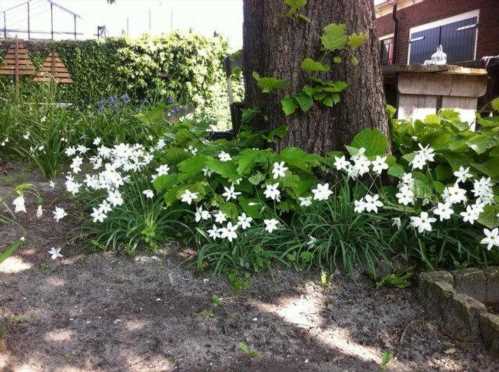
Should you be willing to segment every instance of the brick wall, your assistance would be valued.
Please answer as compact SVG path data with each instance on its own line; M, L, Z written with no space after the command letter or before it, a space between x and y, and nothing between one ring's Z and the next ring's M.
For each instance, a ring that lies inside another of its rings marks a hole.
M499 0L427 0L419 4L402 9L398 13L399 23L398 50L396 62L403 64L407 63L409 41L409 34L410 28L420 25L461 14L476 9L480 9L478 33L478 39L477 58L479 59L484 56L499 55ZM378 37L389 34L394 33L394 23L391 14L376 19L376 29Z

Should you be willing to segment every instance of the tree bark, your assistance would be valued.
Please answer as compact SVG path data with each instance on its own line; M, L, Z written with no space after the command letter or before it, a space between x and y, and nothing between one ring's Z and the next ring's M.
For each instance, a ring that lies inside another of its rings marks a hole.
M322 153L335 149L343 149L345 144L349 144L354 135L364 128L376 128L388 135L388 124L384 104L384 97L378 45L374 24L374 8L372 0L310 0L300 13L311 19L310 23L285 16L288 9L283 0L244 0L244 32L243 65L246 93L245 102L246 107L258 107L262 112L265 126L272 129L286 123L289 129L287 135L277 145L278 150L288 146L296 146L312 152ZM349 84L349 88L341 94L341 102L332 108L323 107L316 103L308 113L298 112L288 117L283 114L280 102L284 96L294 94L301 90L306 83L307 75L301 69L301 63L307 57L318 59L321 54L321 45L320 38L323 28L331 23L346 23L348 33L365 32L369 36L366 44L354 51L343 50L340 54L344 62L332 65L332 72L320 74L322 79L343 80ZM252 75L254 70L262 76L270 76L291 81L287 88L268 94L261 93ZM349 62L354 54L360 63L355 65Z

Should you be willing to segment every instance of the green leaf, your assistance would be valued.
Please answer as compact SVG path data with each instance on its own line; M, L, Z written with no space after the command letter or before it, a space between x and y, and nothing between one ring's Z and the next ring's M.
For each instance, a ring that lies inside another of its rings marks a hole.
M231 181L235 181L239 175L237 171L236 167L233 161L223 162L217 159L213 158L209 158L206 162L206 167L212 171L227 179Z
M307 153L301 149L293 147L286 147L280 154L280 158L284 161L290 166L309 172L312 168L320 165L321 158L319 155Z
M281 100L281 103L282 109L286 116L289 116L296 112L299 106L298 105L293 97L287 96Z
M393 177L399 178L403 178L402 177L405 172L404 168L402 165L398 164L393 164L395 165L390 166L388 170L388 174Z
M342 24L332 23L325 27L323 31L323 35L321 37L321 42L324 49L328 51L332 51L339 50L345 48L346 44L347 44L348 38L346 34L346 25Z
M239 203L243 211L249 216L255 219L261 218L263 210L267 207L262 202L257 199L247 198L243 196L242 195L239 199Z
M491 101L491 106L494 111L499 112L499 97L496 98Z
M480 163L472 163L471 165L476 169L488 176L494 179L499 179L499 158L495 157L497 158L492 158L487 161Z
M248 180L251 184L256 186L263 182L266 178L266 177L263 173L259 172L256 173L248 178Z
M367 33L352 33L348 38L348 46L351 48L358 48L363 45L365 44L368 39Z
M12 255L23 243L23 241L21 240L17 240L9 245L4 251L0 252L0 264Z
M312 98L312 97L303 92L299 92L295 97L295 98L303 112L308 112L312 107L314 102Z
M366 149L366 156L370 156L383 155L388 151L389 146L388 141L383 133L376 129L365 128L354 137L351 146L353 147Z
M288 13L289 16L291 16L295 14L302 8L307 4L307 0L284 0L284 2L290 9Z
M314 60L310 58L307 58L302 62L301 67L303 71L311 73L314 72L327 72L331 69L330 68L329 66L322 63Z
M237 171L239 175L246 175L250 173L257 164L267 164L269 161L271 155L268 151L251 149L244 149L239 155L236 159L238 163Z
M206 165L207 159L208 157L204 155L196 155L179 163L178 166L179 171L182 173L179 177L180 180L185 180L196 176L202 172L202 170Z
M286 87L289 83L288 81L272 77L260 77L260 76L257 72L253 72L253 78L257 81L257 85L263 93L270 93L276 90L282 89Z
M499 213L499 204L495 204L497 205L490 205L485 207L483 212L480 215L478 222L483 225L490 229L497 227L499 227L499 219L497 216Z
M219 206L219 209L227 216L231 219L235 219L238 217L239 213L239 208L233 203L228 202Z
M178 183L178 175L174 173L173 174L158 176L153 182L154 189L155 189L157 193L161 193L166 191L172 187L174 185Z
M484 153L491 148L492 148L497 144L497 140L492 135L482 134L476 134L467 141L468 146L474 151L478 154L482 154Z

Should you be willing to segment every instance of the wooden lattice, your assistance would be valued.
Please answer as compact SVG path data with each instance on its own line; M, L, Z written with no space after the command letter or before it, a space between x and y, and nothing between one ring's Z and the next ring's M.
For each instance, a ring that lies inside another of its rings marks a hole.
M29 57L28 51L23 45L22 41L16 40L15 45L9 47L2 64L0 66L0 75L16 76L17 79L21 75L34 75L35 71L34 67Z
M62 84L69 84L74 83L69 72L59 56L56 51L52 51L49 55L45 60L41 68L35 76L33 80L39 82L48 82L53 80L55 83Z

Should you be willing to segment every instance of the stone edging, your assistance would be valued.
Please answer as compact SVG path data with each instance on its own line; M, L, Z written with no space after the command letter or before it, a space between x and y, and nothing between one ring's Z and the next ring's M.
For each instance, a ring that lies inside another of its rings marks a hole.
M484 303L499 303L499 267L490 267L485 269L467 269L450 272L446 271L438 271L419 274L419 289L418 293L421 301L430 315L440 321L444 331L453 337L461 341L472 342L483 342L486 348L499 357L499 316L489 312Z

